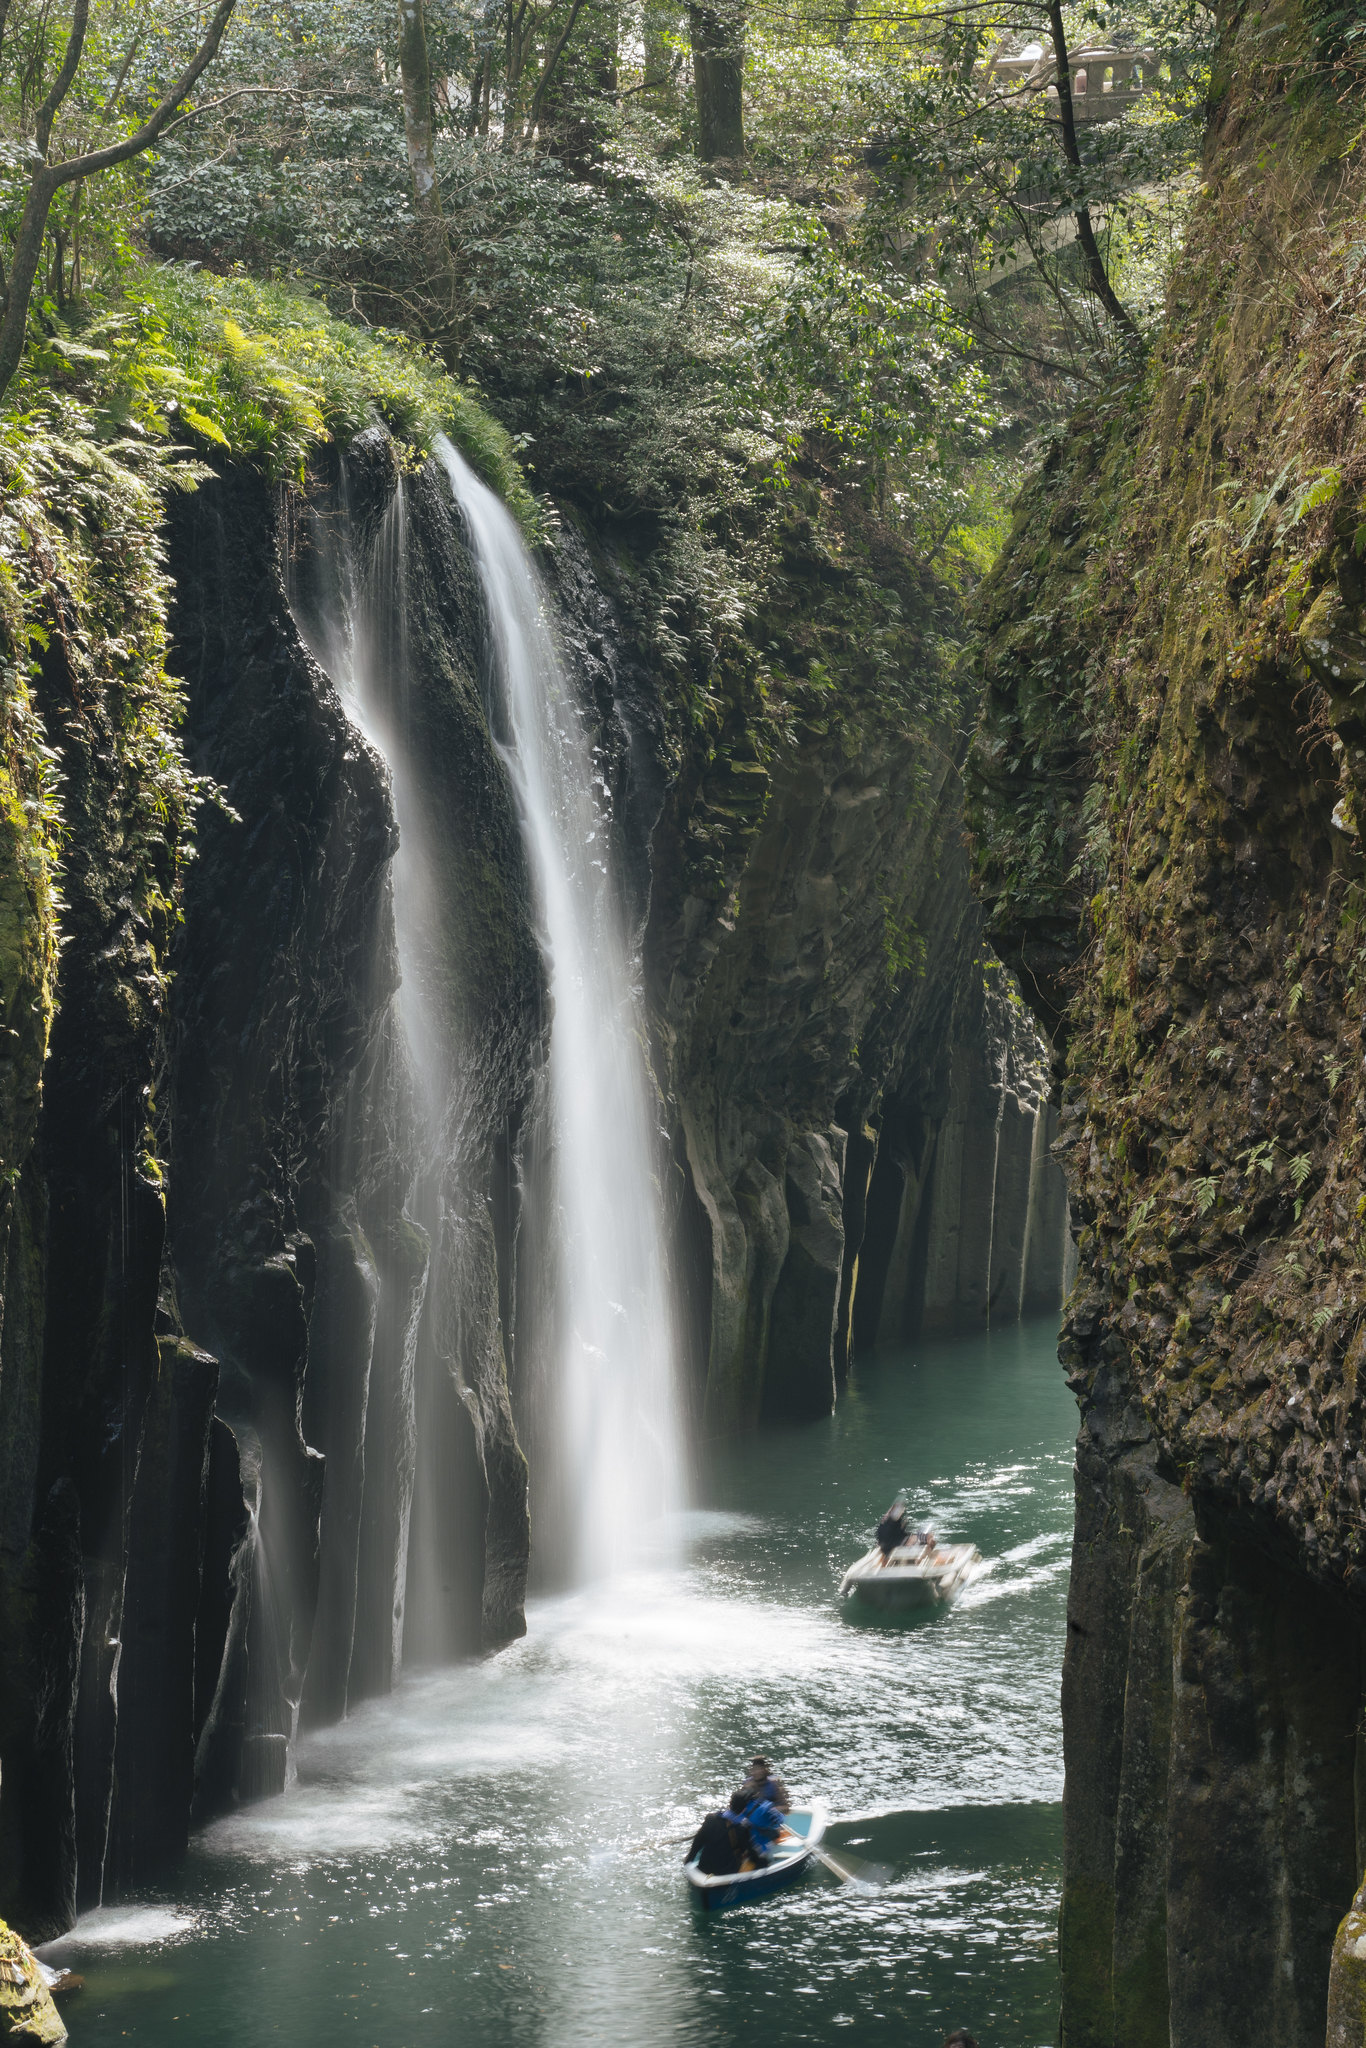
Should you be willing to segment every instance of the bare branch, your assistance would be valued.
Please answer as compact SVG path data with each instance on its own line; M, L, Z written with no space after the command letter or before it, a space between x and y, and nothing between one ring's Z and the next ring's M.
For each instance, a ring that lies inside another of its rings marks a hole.
M115 108L120 93L141 43L141 33L137 32L133 36L117 78L101 112L101 118L108 118Z
M316 100L369 102L374 94L351 89L313 89L294 87L249 86L234 89L212 100L202 102L170 121L162 131L162 140L188 123L242 98L282 97L296 104L304 104Z
M50 90L38 111L35 124L35 145L38 154L45 159L50 140L53 123L75 77L82 53L88 22L89 0L75 0L71 25L62 64Z
M236 6L236 0L221 0L203 41L190 63L147 120L132 135L106 147L69 160L47 170L58 186L82 177L91 176L145 152L159 139L170 120L215 56ZM88 0L78 0L78 5L88 6Z

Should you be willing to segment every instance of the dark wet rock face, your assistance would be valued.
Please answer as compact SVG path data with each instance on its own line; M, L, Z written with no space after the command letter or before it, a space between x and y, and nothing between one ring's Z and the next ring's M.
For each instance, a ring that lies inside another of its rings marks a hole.
M1293 4L1277 11L1286 64L1272 80L1252 17L1228 13L1204 186L1171 288L1171 317L1144 378L1078 416L1023 498L1015 531L984 597L987 697L968 785L991 934L1069 1040L1059 1140L1079 1232L1080 1283L1068 1307L1062 1354L1081 1406L1077 1526L1064 1697L1067 1767L1062 2034L1069 2047L1302 2048L1365 2038L1353 1898L1366 1856L1360 1817L1366 1523L1363 1519L1362 967L1361 712L1361 411L1341 367L1361 342L1361 303L1340 297L1338 207L1356 219L1361 169L1328 188L1340 102L1322 97L1323 16ZM1332 465L1333 488L1315 514L1276 482ZM1305 294L1293 310L1267 283L1292 249Z
M553 566L582 701L597 714L599 754L640 941L655 1068L671 1148L661 1176L671 1193L675 1258L684 1303L693 1415L702 1432L829 1414L855 1351L1058 1307L1069 1238L1063 1180L1048 1151L1054 1127L1045 1052L1035 1025L985 946L962 843L962 793L949 739L874 696L850 709L847 720L799 719L774 732L727 728L720 741L689 731L631 641L628 566L570 529ZM840 603L826 591L830 562L801 557L792 579L841 631ZM908 634L910 669L936 658ZM919 617L924 594L906 589L906 612Z
M399 1657L459 1654L519 1633L528 1547L526 1472L509 1408L501 1305L515 1296L510 1162L542 1038L544 997L517 831L486 726L478 673L483 627L461 539L435 476L409 481L402 648L426 832L449 911L422 967L452 1028L434 1116L421 1128L400 1018L391 872L397 836L388 772L300 630L322 588L327 520L339 517L340 475L318 479L313 524L248 469L233 469L170 508L175 664L185 683L187 753L224 796L202 812L174 955L169 1009L141 998L139 931L118 896L118 789L54 686L49 718L70 741L76 819L59 998L33 1152L8 1209L4 1346L4 1598L10 1649L0 1703L0 1888L30 1933L54 1934L81 1908L159 1877L183 1851L190 1822L283 1787L293 1733L389 1686ZM351 452L349 535L362 566L399 478L390 444L374 435ZM168 1190L142 1150L150 1101Z
M246 628L223 599L242 589L215 511L192 534L183 588L194 593L191 718L201 760L244 821L214 820L187 906L187 947L175 998L192 1065L177 1075L171 1242L182 1317L210 1333L225 1373L219 1413L249 1433L261 1504L253 1534L269 1567L270 1601L247 1622L251 1679L242 1770L254 1792L272 1788L296 1721L325 1722L390 1684L400 1656L450 1655L519 1633L527 1547L525 1469L513 1430L497 1306L512 1237L482 1228L498 1151L516 1128L540 1031L541 985L516 829L484 721L477 671L482 625L467 562L436 477L409 484L393 587L377 591L374 553L400 486L393 447L379 432L363 437L288 524L288 600L278 557L267 560L268 589L245 593L248 615L269 620L268 659L246 663L219 631ZM415 801L436 904L427 955L413 965L448 1037L422 1078L394 1000L400 978L390 877L397 836L385 762L361 736L321 659L347 657L339 617L365 611L383 684L402 693L406 760L422 764Z
M293 1738L391 1687L399 1667L493 1648L521 1632L530 1543L527 1454L544 1532L571 1481L546 1434L545 1301L557 1278L531 1259L549 1186L543 1106L547 1001L520 833L489 713L487 621L444 473L406 457L375 427L289 493L236 466L169 506L173 667L184 688L186 755L220 795L203 807L174 927L173 849L125 829L129 772L48 661L41 709L66 765L70 839L55 1022L9 1040L0 1117L18 1172L3 1190L4 1312L0 1340L0 1906L37 1937L164 1875L184 1850L190 1826L284 1787ZM856 730L796 727L763 757L691 755L664 678L636 652L616 575L587 532L567 526L544 563L560 603L568 668L595 742L644 989L660 1108L660 1152L697 1423L705 1430L827 1413L856 1351L1056 1304L1065 1231L1041 1044L982 941L967 885L957 770L942 748L874 709ZM31 1000L31 964L4 973L14 1016Z
M962 851L959 781L947 760L915 804L906 795L923 778L921 752L873 725L852 762L844 747L798 746L772 763L766 806L721 905L678 893L666 854L659 867L649 943L662 1047L710 1269L704 1413L709 1430L763 1418L803 1419L829 1412L854 1352L928 1333L976 1328L1059 1302L1067 1225L1061 1179L1047 1154L1048 1087L1038 1032L985 954ZM898 877L895 911L923 948L914 971L888 973L886 875Z

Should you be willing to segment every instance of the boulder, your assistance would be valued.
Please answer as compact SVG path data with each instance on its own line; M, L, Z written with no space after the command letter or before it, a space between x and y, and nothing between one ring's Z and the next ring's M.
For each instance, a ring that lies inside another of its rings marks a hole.
M67 2041L67 2034L37 1960L23 1939L4 1923L0 1921L0 2041L51 2044Z

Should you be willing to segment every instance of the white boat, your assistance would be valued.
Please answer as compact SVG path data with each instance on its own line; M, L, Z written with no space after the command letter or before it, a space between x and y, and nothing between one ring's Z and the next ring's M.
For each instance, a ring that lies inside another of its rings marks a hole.
M948 1603L962 1589L982 1553L970 1543L942 1544L933 1539L902 1544L885 1557L876 1544L844 1574L839 1595L885 1612L906 1612Z
M685 1875L698 1904L705 1910L720 1910L767 1896L798 1880L811 1859L811 1850L821 1843L828 1821L827 1808L818 1800L806 1808L794 1808L786 1817L786 1830L769 1849L766 1867L732 1874L708 1874L701 1871L694 1860L685 1864Z

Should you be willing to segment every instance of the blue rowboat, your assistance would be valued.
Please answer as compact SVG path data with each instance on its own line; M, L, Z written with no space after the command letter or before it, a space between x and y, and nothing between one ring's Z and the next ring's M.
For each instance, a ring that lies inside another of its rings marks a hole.
M695 1861L685 1864L685 1874L696 1900L704 1910L717 1911L765 1897L798 1881L812 1858L811 1851L822 1841L829 1820L825 1805L815 1801L810 1807L793 1809L786 1817L786 1833L773 1845L767 1867L737 1874L709 1875L700 1871Z

